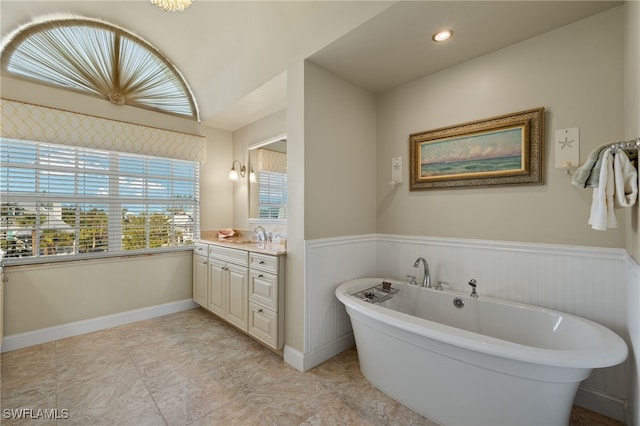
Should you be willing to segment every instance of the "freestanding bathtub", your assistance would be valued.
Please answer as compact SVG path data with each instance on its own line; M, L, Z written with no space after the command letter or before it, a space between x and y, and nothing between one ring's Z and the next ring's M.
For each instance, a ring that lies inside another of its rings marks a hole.
M627 345L617 334L594 322L562 312L480 296L477 300L461 293L423 288L401 281L378 278L361 278L342 283L336 290L336 296L345 306L352 324L362 373L373 385L408 407L441 424L453 426L511 426L520 425L547 426L568 424L574 399L580 382L589 376L593 368L612 366L623 362L627 356ZM391 290L385 291L382 287L383 281L391 284Z

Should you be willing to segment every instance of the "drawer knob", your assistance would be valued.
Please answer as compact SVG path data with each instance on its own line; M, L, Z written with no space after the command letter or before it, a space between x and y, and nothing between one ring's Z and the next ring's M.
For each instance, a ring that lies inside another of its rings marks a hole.
M260 262L259 260L259 264L264 264L265 262L261 260Z
M263 313L263 309L261 307L258 311L258 313Z
M263 278L264 277L263 274L259 274L258 277L259 278Z

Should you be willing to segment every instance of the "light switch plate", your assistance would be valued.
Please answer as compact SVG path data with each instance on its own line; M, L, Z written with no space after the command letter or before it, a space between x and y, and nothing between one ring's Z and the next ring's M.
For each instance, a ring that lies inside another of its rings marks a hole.
M402 183L402 178L403 174L402 169L402 157L392 157L391 182L392 183Z
M555 168L561 168L578 167L580 162L579 151L580 142L579 137L579 128L575 127L576 128L571 128L556 130L554 139L555 143Z

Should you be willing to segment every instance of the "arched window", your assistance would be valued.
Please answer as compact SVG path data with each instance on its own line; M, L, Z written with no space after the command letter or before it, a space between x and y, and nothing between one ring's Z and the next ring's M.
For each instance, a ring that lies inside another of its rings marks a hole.
M3 72L9 75L72 90L106 99L115 104L132 106L193 119L199 122L199 113L193 94L180 72L160 51L141 38L117 26L98 20L84 17L62 16L36 20L19 28L3 40L0 49L0 59Z

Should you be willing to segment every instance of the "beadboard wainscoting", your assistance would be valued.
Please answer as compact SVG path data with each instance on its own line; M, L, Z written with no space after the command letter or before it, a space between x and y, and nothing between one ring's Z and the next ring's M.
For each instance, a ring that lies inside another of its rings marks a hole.
M416 275L419 283L422 278L422 265L417 269L412 266L418 257L424 257L429 262L432 284L440 280L449 283L451 290L469 291L468 281L472 278L476 279L479 296L488 296L545 307L577 315L603 324L624 338L630 347L638 347L637 337L630 338L630 329L638 327L638 313L630 315L628 311L632 306L637 310L637 303L628 302L632 286L637 287L638 266L624 249L620 249L423 237L375 234L349 237L331 238L307 241L305 247L305 350L296 364L306 370L340 352L353 339L349 320L344 308L334 295L335 288L342 282L356 277L375 276L407 280L406 274ZM637 394L637 378L630 378L630 371L637 371L636 362L631 351L630 357L623 365L597 370L581 385L576 402L600 413L622 420L626 417L625 406L630 394Z
M362 235L357 237L335 238L305 241L305 285L304 294L305 330L304 353L300 353L286 346L284 351L285 361L299 370L305 371L321 363L354 345L354 341L349 318L343 306L335 296L335 289L342 282L355 278L369 275L376 270L377 254L377 237L373 235Z

